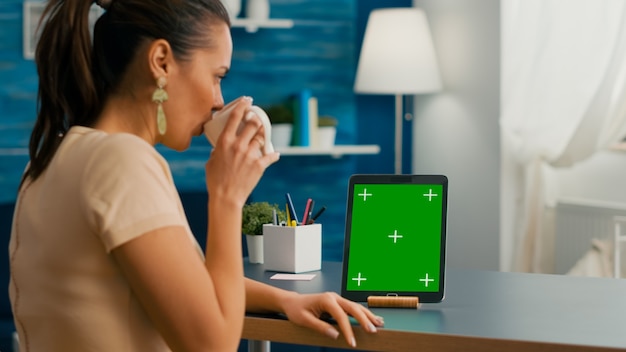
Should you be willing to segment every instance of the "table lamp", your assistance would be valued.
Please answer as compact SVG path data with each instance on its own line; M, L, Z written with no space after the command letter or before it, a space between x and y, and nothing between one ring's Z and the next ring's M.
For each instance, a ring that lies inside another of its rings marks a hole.
M440 90L442 85L433 44L426 16L420 8L389 8L373 10L369 16L358 64L354 89L356 93L371 94L395 94L395 174L402 174L402 98L404 94L418 94L434 92Z

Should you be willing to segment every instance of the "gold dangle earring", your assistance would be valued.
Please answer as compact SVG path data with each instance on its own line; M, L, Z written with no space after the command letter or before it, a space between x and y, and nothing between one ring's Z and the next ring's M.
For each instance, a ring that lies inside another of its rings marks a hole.
M160 135L165 135L167 128L167 124L166 117L163 110L162 103L168 100L168 95L164 88L167 83L167 79L163 76L162 76L157 79L157 87L152 96L152 101L158 103L157 110L157 123L158 131Z

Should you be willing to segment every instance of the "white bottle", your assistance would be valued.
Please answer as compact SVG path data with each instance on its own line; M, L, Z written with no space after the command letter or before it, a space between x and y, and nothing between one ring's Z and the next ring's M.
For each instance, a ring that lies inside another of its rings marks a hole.
M247 0L246 7L246 16L251 19L260 20L267 20L270 15L270 7L269 0Z

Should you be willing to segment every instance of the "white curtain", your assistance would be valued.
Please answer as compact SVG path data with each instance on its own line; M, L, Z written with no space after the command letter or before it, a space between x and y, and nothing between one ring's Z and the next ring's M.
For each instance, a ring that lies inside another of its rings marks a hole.
M545 272L543 265L546 255L544 245L552 234L542 232L545 206L550 204L555 185L550 183L551 169L570 166L617 142L626 135L626 0L502 0L501 135L502 158L501 207L501 269L507 271Z

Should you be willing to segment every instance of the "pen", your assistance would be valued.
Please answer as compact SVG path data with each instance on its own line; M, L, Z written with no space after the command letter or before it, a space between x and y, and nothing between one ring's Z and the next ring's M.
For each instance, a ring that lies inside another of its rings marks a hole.
M307 224L307 219L309 219L311 210L312 200L311 198L308 198L306 204L302 220L302 224L305 225Z
M318 217L326 210L326 206L322 206L318 212L312 217L308 220L308 224L313 224Z
M278 225L278 218L277 214L276 209L272 209L272 213L273 225Z
M286 193L285 195L287 203L288 211L291 220L295 220L297 225L298 221L297 215L291 198L291 197L289 193Z
M291 224L290 225L291 227L295 227L297 226L297 222L295 220L291 220Z
M307 225L311 223L312 213L314 208L315 202L314 200L311 200L311 202L307 215L307 221L302 223Z
M289 213L289 207L287 203L286 206L286 212L287 222L286 222L289 227L291 223L290 211Z
M313 208L314 210L315 201L313 200L312 199L311 204L307 217L308 220L310 220L312 216ZM308 224L308 221L307 222Z

